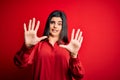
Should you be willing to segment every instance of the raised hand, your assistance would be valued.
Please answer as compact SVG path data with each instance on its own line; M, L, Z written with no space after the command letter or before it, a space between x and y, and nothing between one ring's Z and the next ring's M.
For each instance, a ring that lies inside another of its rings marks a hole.
M28 48L34 45L35 45L40 41L46 38L47 38L47 36L39 37L37 37L37 33L40 23L40 21L37 21L36 27L35 24L35 18L32 18L34 19L29 21L28 29L27 31L26 23L24 23L24 32L25 44Z
M79 30L81 29L78 29L75 36L74 37L75 29L72 30L72 31L70 43L67 45L61 45L59 46L65 48L72 54L70 55L74 58L76 58L79 50L81 46L83 40L82 31Z

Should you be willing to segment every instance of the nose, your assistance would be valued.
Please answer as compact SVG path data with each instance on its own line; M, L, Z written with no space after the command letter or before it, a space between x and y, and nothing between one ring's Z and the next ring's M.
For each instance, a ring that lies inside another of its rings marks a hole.
M54 26L55 29L57 27L57 23L55 23Z

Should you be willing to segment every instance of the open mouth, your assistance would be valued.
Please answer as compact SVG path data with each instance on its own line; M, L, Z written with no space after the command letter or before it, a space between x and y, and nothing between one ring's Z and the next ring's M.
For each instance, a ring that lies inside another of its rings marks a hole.
M56 33L56 32L60 31L58 30L52 29L52 32Z

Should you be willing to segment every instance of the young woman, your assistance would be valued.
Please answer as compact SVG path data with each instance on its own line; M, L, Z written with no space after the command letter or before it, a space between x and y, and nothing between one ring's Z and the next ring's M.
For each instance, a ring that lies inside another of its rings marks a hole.
M31 63L33 66L33 80L81 80L83 76L83 71L81 65L81 63L79 57L80 54L78 53L81 46L83 39L82 33L79 28L76 33L76 35L74 29L72 30L71 39L69 43L68 41L67 32L67 28L66 17L64 13L58 10L54 10L49 16L47 20L43 36L41 37L37 37L37 32L39 27L40 21L37 22L35 27L35 17L34 19L29 21L28 30L25 23L24 24L24 36L25 40L24 44L19 52L15 55L14 60L15 64L20 67L26 67L30 65Z

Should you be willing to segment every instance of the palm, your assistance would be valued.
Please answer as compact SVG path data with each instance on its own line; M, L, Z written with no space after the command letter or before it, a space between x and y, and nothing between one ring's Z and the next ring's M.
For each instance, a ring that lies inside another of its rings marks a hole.
M46 36L40 37L41 38L37 37L37 33L39 26L40 22L38 20L36 27L35 26L35 18L34 17L32 23L31 20L29 22L28 29L27 31L26 24L24 24L24 31L25 43L27 47L29 47L36 44L43 39L47 37ZM35 27L35 29L33 28Z
M78 51L80 47L79 42L75 40L71 40L69 44L68 44L66 48L71 52L73 53L74 52L78 52Z
M33 45L35 45L38 41L37 42L38 37L36 36L36 32L34 31L26 31L25 34L25 40L26 44Z
M81 33L79 28L77 32L75 37L74 39L74 34L75 30L73 29L71 37L71 40L69 44L67 45L59 45L64 48L65 48L72 54L73 52L73 55L77 55L78 52L81 46L82 40L83 40L82 31Z

